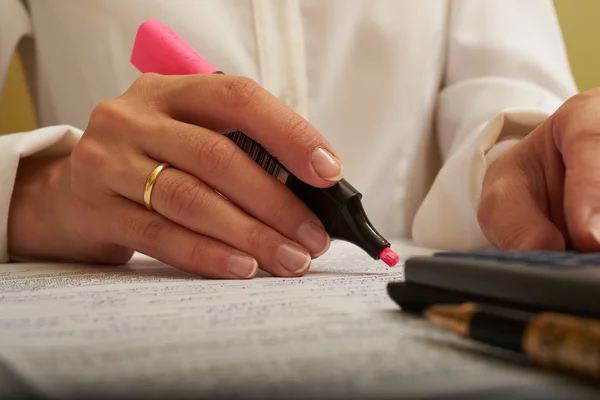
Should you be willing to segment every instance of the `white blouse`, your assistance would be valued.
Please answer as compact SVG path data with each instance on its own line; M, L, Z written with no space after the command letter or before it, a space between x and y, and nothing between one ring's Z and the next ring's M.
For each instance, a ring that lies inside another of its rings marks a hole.
M576 91L552 0L113 0L1 0L0 5L0 85L1 89L10 58L19 43L32 88L41 129L0 137L0 262L6 262L6 219L19 158L42 151L67 154L80 137L93 107L101 101L121 95L140 74L128 62L135 34L140 23L149 18L157 18L183 36L200 54L226 73L251 77L295 110L310 120L332 144L344 162L345 176L364 196L364 205L375 227L387 237L411 237L425 247L452 249L471 249L489 246L476 223L476 208L487 162L485 153L502 138L527 134Z

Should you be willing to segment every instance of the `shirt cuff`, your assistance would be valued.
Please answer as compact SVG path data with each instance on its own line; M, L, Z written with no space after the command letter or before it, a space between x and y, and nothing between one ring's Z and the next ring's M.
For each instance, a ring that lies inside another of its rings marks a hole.
M461 251L482 249L492 247L482 233L477 220L477 208L479 203L483 181L488 166L496 159L550 116L547 110L533 109L507 109L484 125L472 131L448 159L439 172L433 184L415 216L412 228L412 237L417 244L428 248Z
M0 136L0 172L0 217L0 263L5 263L9 261L8 248L8 218L11 200L20 159L30 156L49 156L68 155L80 139L83 132L75 127L65 125L41 128L33 131L17 133Z

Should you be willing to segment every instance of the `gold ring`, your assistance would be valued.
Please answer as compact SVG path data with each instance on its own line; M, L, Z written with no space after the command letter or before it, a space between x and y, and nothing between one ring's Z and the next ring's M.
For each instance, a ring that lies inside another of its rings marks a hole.
M144 193L144 203L147 209L151 211L153 210L151 202L151 197L153 188L156 181L161 172L166 168L169 167L169 164L165 162L158 165L150 174L146 182Z

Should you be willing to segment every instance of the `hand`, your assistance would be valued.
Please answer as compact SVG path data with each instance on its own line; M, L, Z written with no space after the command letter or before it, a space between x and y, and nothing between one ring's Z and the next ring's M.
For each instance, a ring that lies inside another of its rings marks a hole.
M570 99L549 118L521 141L491 164L484 179L483 190L478 212L478 220L483 233L492 244L501 249L530 249L562 250L573 248L580 251L600 251L600 118L598 112L600 108L600 89L577 95Z
M222 75L166 76L148 74L141 77L121 97L102 103L95 108L82 138L69 157L54 159L26 159L21 162L9 218L9 250L14 256L117 264L127 262L135 250L187 271L212 278L251 278L257 273L257 266L275 276L297 276L306 273L311 260L328 250L330 240L317 217L282 184L268 174L229 139L218 133L240 130L259 142L301 180L316 187L328 187L341 177L342 167L332 148L313 126L249 79ZM142 194L149 174L162 161L171 164L158 177L152 193L153 212L145 209Z

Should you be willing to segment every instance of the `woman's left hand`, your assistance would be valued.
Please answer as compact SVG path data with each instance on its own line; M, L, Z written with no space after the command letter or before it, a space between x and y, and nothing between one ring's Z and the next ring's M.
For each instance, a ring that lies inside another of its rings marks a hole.
M501 249L529 249L563 250L570 246L581 251L600 251L600 89L580 93L570 99L540 126L492 163L485 176L478 212L478 220L484 236L495 246Z

